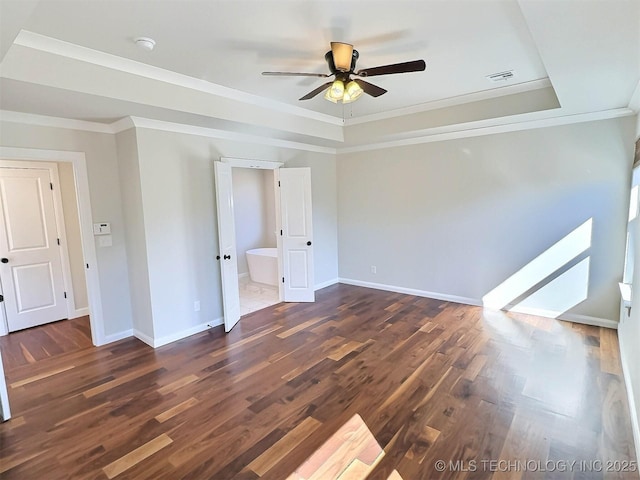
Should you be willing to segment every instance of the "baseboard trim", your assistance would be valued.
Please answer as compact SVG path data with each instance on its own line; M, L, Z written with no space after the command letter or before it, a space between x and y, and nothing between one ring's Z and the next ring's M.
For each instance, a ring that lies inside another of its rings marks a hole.
M90 315L90 312L88 307L84 307L84 308L75 309L73 313L71 315L70 319L73 319L81 317Z
M209 322L203 323L178 332L173 333L157 339L152 338L136 330L133 331L134 335L143 342L154 348L158 348L201 332L211 328L219 326L223 324L223 318L221 317Z
M123 339L128 338L134 335L134 331L133 329L129 329L121 332L116 332L118 333L108 335L103 337L104 342L100 345L103 345L115 342Z
M154 339L136 329L133 329L133 335L138 339L150 346L154 347Z
M339 278L339 282L342 283L352 285L405 294L429 298L451 302L477 306L482 306L481 300L472 298L446 294L409 288L376 283L344 278Z
M618 322L608 319L583 315L567 313L559 316L558 319L566 321L599 327L608 328L616 330L618 329Z
M240 279L245 278L249 276L249 273L247 272L242 272L244 273L239 273L238 275L238 279Z
M620 353L623 376L626 388L630 414L632 431L635 445L636 458L640 458L640 422L638 417L636 398L631 379L628 365L626 361L627 356L626 352L627 352L622 336L618 335Z
M314 287L314 291L316 291L327 287L335 284L339 283L340 280L337 278L335 278L330 280L316 284Z
M381 290L412 295L468 305L485 307L481 299L460 296L396 286L363 281L345 278L339 278L339 282L351 285L359 286ZM609 328L614 329L618 329L618 322L608 319L601 318L569 313L558 315L557 312L542 309L526 308L508 310L515 313L521 313L551 318L599 327Z

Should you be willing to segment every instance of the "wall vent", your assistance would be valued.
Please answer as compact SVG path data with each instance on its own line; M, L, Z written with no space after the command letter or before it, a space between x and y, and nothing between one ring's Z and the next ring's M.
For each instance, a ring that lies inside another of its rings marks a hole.
M512 70L508 70L510 71L505 71L491 74L486 76L487 79L492 82L497 82L495 83L506 81L511 79L515 76L515 72Z

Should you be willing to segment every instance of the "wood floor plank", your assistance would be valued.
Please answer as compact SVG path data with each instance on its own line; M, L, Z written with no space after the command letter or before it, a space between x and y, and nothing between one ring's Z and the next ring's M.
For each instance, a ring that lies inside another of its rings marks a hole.
M9 385L12 388L18 388L25 385L44 379L48 378L63 372L73 369L76 366L72 365L69 365L64 367L59 368L43 373L18 381L14 382Z
M198 399L192 397L188 399L156 416L155 418L159 423L163 423L168 420L185 411L199 403Z
M262 477L277 463L281 460L302 441L314 432L321 424L312 417L308 417L261 455L248 465L247 467Z
M0 425L0 468L3 480L40 478L161 480L214 478L219 480L352 479L367 475L367 480L540 478L535 473L436 471L434 462L531 459L535 461L636 461L616 331L353 286L336 284L316 292L316 303L280 304L247 316L227 335L222 328L211 329L155 350L134 338L92 348L88 318L43 326L0 337L0 346L6 369L13 419ZM638 478L634 472L573 472L572 479ZM362 420L357 428L345 427L355 415ZM333 437L329 450L322 447Z
M109 479L112 479L135 465L145 459L156 453L165 447L172 443L172 439L165 434L161 434L161 435L134 450L123 457L109 464L102 469Z
M137 379L147 374L159 370L158 365L152 364L145 367L138 369L114 379L110 381L84 391L83 394L86 398L90 398L112 389L116 387Z

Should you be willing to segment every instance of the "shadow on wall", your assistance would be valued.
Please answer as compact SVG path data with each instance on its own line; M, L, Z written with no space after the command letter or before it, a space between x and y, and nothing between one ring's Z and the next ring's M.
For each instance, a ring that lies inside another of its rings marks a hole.
M482 297L483 305L490 308L549 316L556 318L587 299L589 284L590 250L592 239L593 219L590 218L554 244L492 290Z

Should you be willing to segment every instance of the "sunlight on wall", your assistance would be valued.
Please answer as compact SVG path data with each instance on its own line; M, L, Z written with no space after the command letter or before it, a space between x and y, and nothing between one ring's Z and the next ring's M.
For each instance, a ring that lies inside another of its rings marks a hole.
M517 312L539 314L543 313L540 306L544 305L544 315L555 318L586 299L588 295L588 284L589 276L590 258L587 257L545 285L509 310Z
M531 299L543 302L548 300L551 290L545 288L553 284L557 291L553 293L554 299L551 305L559 306L559 297L570 297L573 301L583 293L585 296L580 301L586 299L586 289L588 285L588 271L589 261L586 262L586 272L584 260L555 278L553 276L578 256L591 247L592 222L591 218L585 222L535 258L483 297L483 305L490 308L501 309L518 300L526 305L532 305L533 301L522 301L519 297L529 293L527 300ZM584 278L580 277L581 284L577 287L568 287L570 279L574 279L585 274ZM558 310L554 307L548 309L552 311ZM569 288L569 291L562 291L563 288ZM530 293L537 286L537 291ZM569 303L565 302L564 307Z

